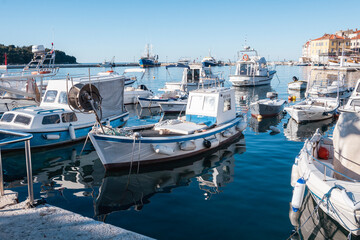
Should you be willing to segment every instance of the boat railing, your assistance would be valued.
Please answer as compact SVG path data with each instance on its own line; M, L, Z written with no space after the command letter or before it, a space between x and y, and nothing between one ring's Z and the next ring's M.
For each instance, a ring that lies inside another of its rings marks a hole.
M28 187L29 205L33 207L34 201L33 181L32 174L31 154L30 143L30 139L34 136L31 134L5 130L0 129L0 134L5 135L12 136L11 138L7 137L0 139L0 197L4 196L5 195L4 190L3 171L2 166L1 147L8 144L16 143L21 142L25 142L25 155L26 161L27 179Z
M330 166L328 165L316 158L306 149L307 154L314 160L324 166L324 170L323 175L324 173L324 179L322 180L326 181L326 176L327 168L334 172L338 174L355 183L360 182L360 181L347 176L344 174L336 170Z
M56 109L42 110L38 111L37 114L46 113L60 112L64 112L65 110L62 108L58 108L60 109Z

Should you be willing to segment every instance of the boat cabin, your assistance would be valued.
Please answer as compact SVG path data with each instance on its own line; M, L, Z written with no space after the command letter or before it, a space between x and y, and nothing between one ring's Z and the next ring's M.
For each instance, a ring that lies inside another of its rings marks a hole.
M218 75L212 73L211 68L212 67L203 67L200 65L192 64L188 66L190 67L184 69L183 78L183 82L190 83L201 83L201 81L208 80L213 80L218 78Z
M232 120L236 117L235 100L235 94L233 89L227 88L222 88L217 88L201 89L190 92L189 98L186 110L186 121L193 122L198 124L203 123L209 126L216 124L218 125Z
M235 75L244 75L248 76L257 75L267 75L268 71L267 63L264 57L253 56L250 60L240 60L238 61L236 66Z

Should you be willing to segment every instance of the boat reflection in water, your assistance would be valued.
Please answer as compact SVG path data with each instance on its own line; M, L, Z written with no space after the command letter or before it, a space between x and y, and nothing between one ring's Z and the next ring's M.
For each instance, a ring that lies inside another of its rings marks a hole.
M235 97L236 103L242 107L249 107L250 103L254 102L258 100L265 99L266 97L267 92L271 92L272 90L271 86L269 85L264 85L262 86L258 86L250 88L246 87L235 87Z
M334 125L336 121L333 118L327 119L320 121L312 122L304 124L298 124L294 119L290 118L289 118L288 122L284 125L284 134L287 139L293 141L302 142L306 140L308 138L312 137L315 132L318 128L324 133L331 129Z
M293 233L290 239L319 240L331 239L342 240L340 239L346 240L348 236L348 232L329 216L325 213L319 208L315 211L316 204L311 196L309 191L304 200L301 210L294 214L290 207L289 218L291 223L298 232L297 233ZM353 235L352 234L351 239L360 239L360 238Z
M165 164L154 164L144 167L139 167L135 163L132 172L129 176L129 168L119 172L107 172L105 177L99 190L99 194L96 200L95 215L100 219L105 220L107 214L115 211L126 210L132 207L136 210L141 210L145 204L150 203L149 199L157 193L170 193L172 189L182 186L188 186L192 180L192 178L196 178L199 184L200 189L204 190L205 199L210 199L211 195L221 192L221 188L233 180L234 167L235 165L234 154L245 152L245 145L244 136L242 135L236 141L217 150L211 154L194 159L186 159L179 161L170 162Z
M272 126L276 127L281 121L284 116L281 112L279 115L269 118L264 118L260 120L254 117L250 117L249 125L253 130L254 132L259 133L267 132L267 131L271 130L270 127Z
M99 159L90 142L84 146L84 142L80 142L76 144L48 149L45 152L44 149L37 149L32 151L32 165L34 180L34 184L41 184L41 196L46 198L54 195L58 190L71 189L76 189L80 191L75 191L74 195L85 196L84 189L99 186L104 175L105 171ZM8 187L19 187L24 185L24 179L26 179L26 170L24 158L24 153L12 152L3 155L3 164L5 172L4 179ZM82 156L79 156L83 148Z

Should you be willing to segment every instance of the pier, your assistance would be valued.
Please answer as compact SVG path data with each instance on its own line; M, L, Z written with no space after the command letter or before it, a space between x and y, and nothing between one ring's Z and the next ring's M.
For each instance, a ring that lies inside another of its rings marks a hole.
M53 206L46 204L42 201L34 200L32 168L31 160L30 139L34 136L27 134L1 130L0 133L0 146L18 142L24 142L25 146L25 153L27 173L28 197L25 201L18 203L18 193L8 190L4 190L3 181L3 174L1 154L0 149L0 226L2 230L0 232L0 239L41 239L45 238L54 239L120 239L152 239L150 238L109 224L108 224Z
M65 239L118 239L136 239L140 240L151 239L151 238L108 224L94 220L60 208L46 204L38 206L34 208L27 208L25 201L17 204L7 206L0 210L0 226L2 230L0 232L0 239ZM5 196L15 194L8 191L7 190Z

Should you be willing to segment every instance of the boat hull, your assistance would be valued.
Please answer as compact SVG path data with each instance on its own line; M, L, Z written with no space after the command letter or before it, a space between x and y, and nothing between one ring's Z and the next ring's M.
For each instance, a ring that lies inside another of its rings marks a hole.
M320 109L317 109L313 108L310 110L309 108L303 109L298 109L291 107L286 107L285 110L290 116L292 118L298 123L303 123L315 121L319 121L331 118L334 116L334 111L325 112L324 108Z
M125 90L124 93L124 103L125 105L130 104L137 104L139 102L138 98L148 98L153 94L149 91L147 91L136 89L132 91L129 91Z
M254 117L258 117L260 115L263 117L272 117L277 115L281 112L282 112L284 107L284 103L282 104L276 105L272 105L264 104L260 102L261 103L254 103L250 104L251 115Z
M231 82L233 86L240 87L250 87L255 86L266 85L270 84L273 77L276 72L277 71L270 71L268 75L262 76L256 76L236 75L231 75L230 78L230 82Z
M95 122L91 122L85 126L78 127L74 126L75 137L74 140L71 136L69 129L55 129L51 131L34 132L24 129L14 130L16 131L30 133L34 136L30 141L30 145L32 148L45 147L53 146L73 142L79 141L85 139L88 134L91 130ZM109 119L109 122L112 127L119 127L125 124L128 119L129 112L123 114ZM12 150L23 149L24 147L24 142L20 142L6 145L2 147L2 150L8 151Z
M159 64L158 62L153 60L154 59L143 58L139 60L139 63L140 67L144 68L153 67L160 66L160 62Z
M293 90L298 91L305 90L307 86L307 82L303 81L298 81L294 82L288 83L288 88L289 90Z
M226 124L209 130L205 132L196 133L188 135L184 135L167 137L141 137L138 139L134 139L130 137L113 136L105 135L100 135L92 133L89 134L91 140L102 162L106 169L111 169L129 165L132 162L140 162L140 164L148 164L169 161L177 160L198 155L214 149L240 136L246 127L242 117L238 117L238 118ZM195 147L193 150L183 150L179 147L181 142L186 142L188 141L192 141ZM169 154L157 153L154 148L158 146L162 146L169 149L173 149L173 153ZM204 144L204 139L213 139L215 136L217 143L207 147ZM231 131L231 136L224 136L223 131Z
M170 102L165 102L167 103L161 102L159 103L160 107L162 111L162 112L169 113L185 112L187 104L187 101L174 101Z
M322 162L330 168L326 168L318 162L322 160L315 161L311 153L317 152L317 147L321 142L329 147L333 145L331 140L329 144L329 139L322 140L320 133L316 132L312 138L304 143L304 146L299 155L296 159L294 165L296 170L292 172L292 178L296 181L297 176L303 176L306 181L306 185L315 201L325 213L336 221L347 230L353 229L357 229L350 232L355 235L360 235L360 226L359 222L360 218L360 212L353 209L344 198L344 195L340 189L335 186L342 186L348 192L352 193L354 198L358 200L360 196L359 186L359 182L355 182L339 180L333 177L335 172L329 167L333 167L330 160L330 159ZM326 193L329 197L329 202L324 196Z

